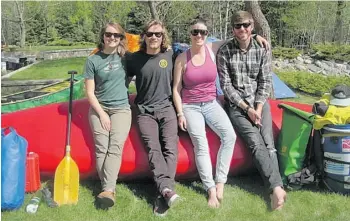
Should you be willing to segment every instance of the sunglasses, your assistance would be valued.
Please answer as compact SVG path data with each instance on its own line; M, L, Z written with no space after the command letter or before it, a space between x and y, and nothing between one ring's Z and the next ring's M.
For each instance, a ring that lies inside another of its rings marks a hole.
M162 37L163 35L163 33L161 32L146 32L145 35L150 38L151 37L154 35L158 38Z
M201 34L201 36L205 36L208 35L208 30L196 29L194 29L190 31L191 35L194 36L198 36L196 35Z
M109 38L110 38L113 34L114 38L118 38L123 39L124 37L124 35L120 33L117 33L105 32L104 35Z
M252 24L248 23L242 23L238 24L234 24L234 28L236 29L240 29L243 25L244 28L247 28Z

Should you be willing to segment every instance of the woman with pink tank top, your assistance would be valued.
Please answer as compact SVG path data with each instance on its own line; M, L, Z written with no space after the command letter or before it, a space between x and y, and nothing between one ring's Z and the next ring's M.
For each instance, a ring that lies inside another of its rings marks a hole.
M207 26L204 20L198 19L192 23L190 28L191 38L191 48L181 54L176 58L174 72L173 97L174 102L177 112L179 127L184 131L188 132L194 146L195 158L197 169L204 187L208 194L208 206L212 208L218 208L223 198L224 184L226 183L235 143L236 139L236 135L232 125L226 113L216 99L217 98L215 81L217 76L217 69L214 56L224 41L205 44L208 33ZM221 138L221 144L217 155L215 179L213 178L212 169L212 165L210 157L208 141L206 135L206 124ZM263 38L259 37L259 42L267 46L267 42Z

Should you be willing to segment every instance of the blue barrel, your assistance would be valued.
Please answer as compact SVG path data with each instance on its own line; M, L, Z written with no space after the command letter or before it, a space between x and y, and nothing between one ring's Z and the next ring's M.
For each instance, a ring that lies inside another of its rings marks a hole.
M324 170L325 174L324 181L325 185L332 191L344 194L350 194L350 123L345 125L326 125L322 130L322 136L324 155Z

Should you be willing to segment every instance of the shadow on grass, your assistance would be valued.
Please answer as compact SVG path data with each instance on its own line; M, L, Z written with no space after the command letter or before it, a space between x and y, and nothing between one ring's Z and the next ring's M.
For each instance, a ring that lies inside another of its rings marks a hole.
M85 179L87 180L80 181L80 185L81 185L91 190L91 195L95 198L94 203L95 208L98 209L105 210L108 208L104 208L101 204L99 204L97 200L97 195L101 192L101 188L102 189L100 180L96 179Z
M127 182L123 182L124 185L138 198L146 200L147 204L153 206L154 200L156 199L156 195L157 191L154 181L151 179L146 179L144 180L138 180Z

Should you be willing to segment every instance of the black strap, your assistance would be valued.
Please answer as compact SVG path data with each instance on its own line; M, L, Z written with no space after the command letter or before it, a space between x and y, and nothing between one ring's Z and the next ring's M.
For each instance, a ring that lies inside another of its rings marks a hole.
M346 181L339 180L331 177L329 175L328 177L326 173L324 176L324 178L327 178L336 182L344 184L350 185L350 182Z
M330 161L341 164L345 164L350 165L350 162L340 161L342 160L337 160L332 158L326 157L324 157L324 160Z

